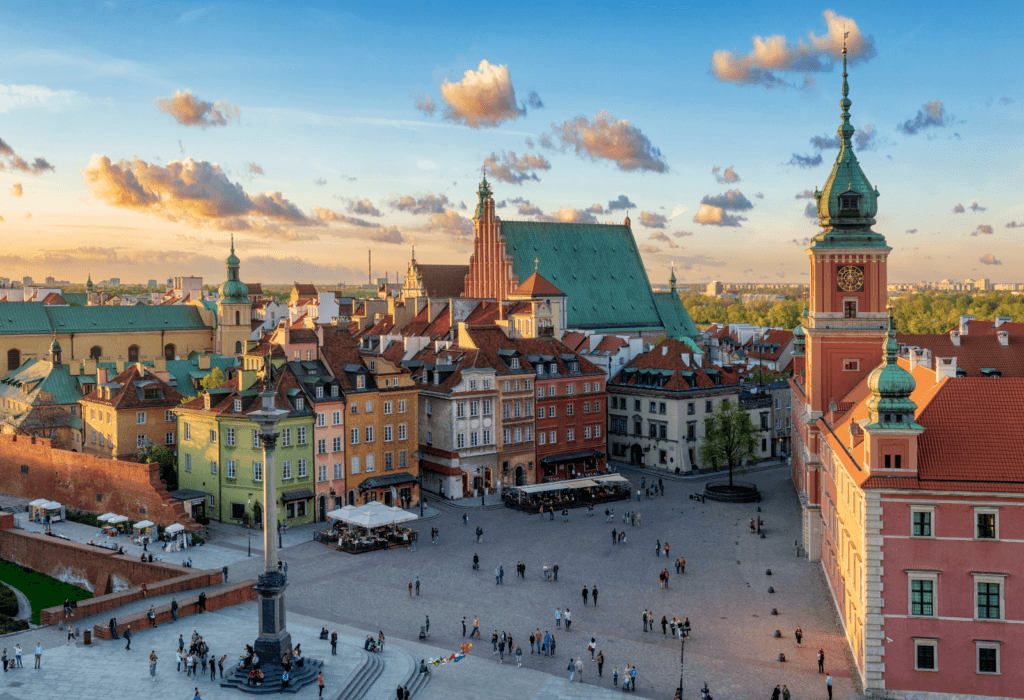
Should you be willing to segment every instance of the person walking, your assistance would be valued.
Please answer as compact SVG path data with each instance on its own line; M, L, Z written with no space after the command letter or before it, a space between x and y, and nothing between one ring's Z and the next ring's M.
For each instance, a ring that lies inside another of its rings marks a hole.
M795 637L798 645L800 645L802 640L803 634L802 629L799 625L796 629L795 633Z
M150 656L149 655L150 674L153 682L155 682L156 669L158 656L155 654L155 650L152 650Z
M332 655L337 655L337 643L338 639L336 630L331 635L330 641L331 645ZM465 628L463 628L463 636L465 636Z
M9 662L7 654L7 649L3 648L2 656L0 654L0 661L2 664L3 672L6 673L8 672L8 668Z
M673 617L670 624L670 627L672 634L674 640L676 637L677 629L681 627L681 626L677 624L677 618Z
M176 656L177 672L180 673L183 659L182 653L179 648L176 652Z
M609 509L606 508L605 513L606 519L606 523L610 521L610 513Z
M500 585L499 576L499 570L497 566L494 571L495 581L496 585Z
M515 653L517 664L517 668L520 668L522 663L522 651L520 647L516 645Z
M642 525L642 516L638 512L637 517L636 527L641 527Z
M824 664L825 656L824 652L822 648L820 648L817 656L818 668L818 673L820 674L824 672Z
M415 580L415 588L416 596L420 596L420 580L418 576L417 576Z
M598 602L598 590L594 584L591 591L591 597L595 607L597 606Z
M503 664L503 660L505 651L505 640L503 636L498 642L497 646L499 657L499 663Z
M780 685L777 684L774 689L771 696L771 700L781 700L781 690Z
M637 673L635 666L631 666L629 671L630 679L630 690L635 692L636 678Z
M22 659L22 648L20 647L20 643L16 643L14 648L15 660L15 664L16 668L23 668Z
M592 637L586 649L590 652L592 662L595 661L596 639Z
M477 544L482 542L482 536L483 532L482 528L478 526L476 529Z
M226 654L220 657L217 662L219 674L220 679L223 679L224 662L226 659Z
M656 556L660 557L661 551L661 545L660 540L656 540L656 546L655 548L656 552Z
M535 653L534 649L535 651L536 638L535 634L531 632L529 640L530 641L531 655Z
M604 662L603 651L599 650L596 658L599 676L602 677L603 666Z
M681 557L679 561L680 565L680 569L679 573L681 574L685 574L685 568L686 562L685 557Z
M648 630L648 619L649 621L648 611L645 609L642 616L643 626L643 631L646 633Z
M617 666L613 667L612 685L613 689L618 687L619 672Z
M551 634L546 630L543 637L543 646L542 650L544 655L547 656L551 655L550 650Z
M464 526L468 525L468 513L464 513L463 516L463 524Z
M582 593L581 593L585 607L588 606L588 599L589 593L588 589L585 584L582 589Z
M479 559L478 554L474 553L473 560L473 567L471 567L475 570L479 570Z
M663 638L667 633L668 622L666 616L662 615L661 624L663 631ZM675 617L672 621L674 622ZM673 629L674 631L674 624Z
M424 630L425 632L427 637L429 637L429 630L430 624L429 615L425 615L425 621Z
M176 598L172 598L171 606L171 610L173 622L178 620L178 612L179 606L176 600Z
M469 638L471 638L475 635L478 639L480 638L478 617L474 615L473 626L472 631Z
M325 685L324 678L321 670L318 674L317 682L319 690L318 698L322 698Z
M575 665L572 659L570 658L567 669L569 672L569 678L570 684L574 680L575 672Z
M560 608L556 608L555 617L556 624L556 628L561 628L561 622L562 614Z
M503 565L499 565L499 585L503 585L504 572Z
M612 533L612 542L614 546L617 542L617 539L618 535L617 530L613 528Z
M410 580L408 584L408 594L410 599L412 598L413 586L413 582Z
M466 618L465 615L462 619L462 635L464 639L466 636Z
M575 663L575 670L578 682L583 683L583 666L581 657L578 657Z
M124 635L123 635L127 643L125 649L126 650L130 650L131 639L132 635L131 627L132 626L128 625L125 630Z
M791 694L786 684L782 685L782 700L791 700Z
M826 678L826 684L828 695L828 700L832 700L833 694L833 679L829 673Z
M664 552L667 560L670 556L670 547L668 542L667 541L664 545Z
M568 607L563 616L564 618L566 632L570 629L571 623L571 617Z
M558 578L558 576L559 566L557 562L555 562L552 568L553 578L554 582L557 582Z
M630 523L632 527L635 527L636 523L636 513L634 512L630 514ZM638 499L639 501L639 496Z

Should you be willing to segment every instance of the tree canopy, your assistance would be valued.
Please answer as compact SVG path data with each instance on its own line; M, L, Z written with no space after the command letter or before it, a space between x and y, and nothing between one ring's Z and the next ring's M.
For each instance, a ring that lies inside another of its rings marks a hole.
M727 464L729 471L729 486L733 486L733 476L734 468L743 466L745 460L756 459L757 437L758 431L751 420L749 414L736 403L725 399L705 422L705 435L700 448L701 463L716 466Z
M219 368L213 368L209 374L200 381L200 385L202 389L207 390L220 387L226 382L226 377L223 371Z

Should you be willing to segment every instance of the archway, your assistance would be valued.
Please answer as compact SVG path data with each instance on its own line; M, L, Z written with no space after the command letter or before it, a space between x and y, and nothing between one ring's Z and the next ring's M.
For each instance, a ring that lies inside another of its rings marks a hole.
M16 349L10 349L7 354L7 367L8 371L12 371L18 369L21 363L21 357L20 350Z
M243 350L242 349L242 342L240 341L236 341L235 346L235 354L241 354Z
M99 346L93 346L90 350L89 355L90 359L94 360L99 361L102 356L103 352L102 348Z
M240 315L240 311L236 310L235 313L235 321L234 325L237 326L241 325Z
M515 469L515 486L521 486L525 484L525 471L522 465L517 465Z
M327 504L326 494L321 493L319 497L319 522L326 522Z
M135 345L131 345L128 349L128 361L134 363L139 361L139 346Z
M355 506L356 499L354 490L350 490L348 493L348 505Z
M174 344L166 344L164 350L164 354L165 360L170 361L175 360L176 348Z
M643 464L643 453L641 448L638 443L631 446L630 457L630 463L635 465L639 465Z

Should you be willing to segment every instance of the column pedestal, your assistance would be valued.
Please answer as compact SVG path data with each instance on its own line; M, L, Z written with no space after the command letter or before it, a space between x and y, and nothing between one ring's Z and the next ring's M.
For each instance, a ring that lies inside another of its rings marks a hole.
M290 634L286 628L285 590L287 586L284 576L276 572L261 573L256 589L258 596L258 623L259 635L254 644L254 649L263 664L280 664L282 657L286 655L290 658L292 651L292 644Z

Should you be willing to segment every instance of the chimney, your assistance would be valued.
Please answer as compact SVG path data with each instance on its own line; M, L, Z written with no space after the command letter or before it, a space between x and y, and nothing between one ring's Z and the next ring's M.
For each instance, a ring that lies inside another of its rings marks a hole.
M863 434L859 426L855 421L851 420L849 424L849 448L852 449L856 447L863 439Z
M681 359L686 366L690 368L690 356L686 353L680 353Z
M996 334L999 342L1000 346L1005 347L1009 347L1009 332L1005 330L998 330Z
M998 329L1005 323L1009 322L1013 319L1010 317L1006 317L1002 316L1000 317L996 317L994 326Z
M667 355L668 350L668 346L666 345L662 345L662 355L665 356Z
M204 354L197 356L198 365L198 369L202 370L206 370L211 369L211 359L209 355Z
M96 382L97 386L107 383L108 379L108 369L104 367L105 368L96 368Z
M966 326L960 326L965 329L964 331L956 330L950 331L950 336L951 342L954 347L961 347L961 336L962 332L966 332Z
M936 358L936 383L947 377L952 378L956 378L957 360L955 357L948 357L944 358Z
M959 326L961 334L966 335L968 334L969 326L969 322L976 319L974 315L961 315L959 318Z
M166 357L162 356L155 357L153 361L153 369L157 371L162 371L166 370Z
M912 372L919 365L921 358L921 349L915 346L907 348L907 354L909 362L909 370Z

